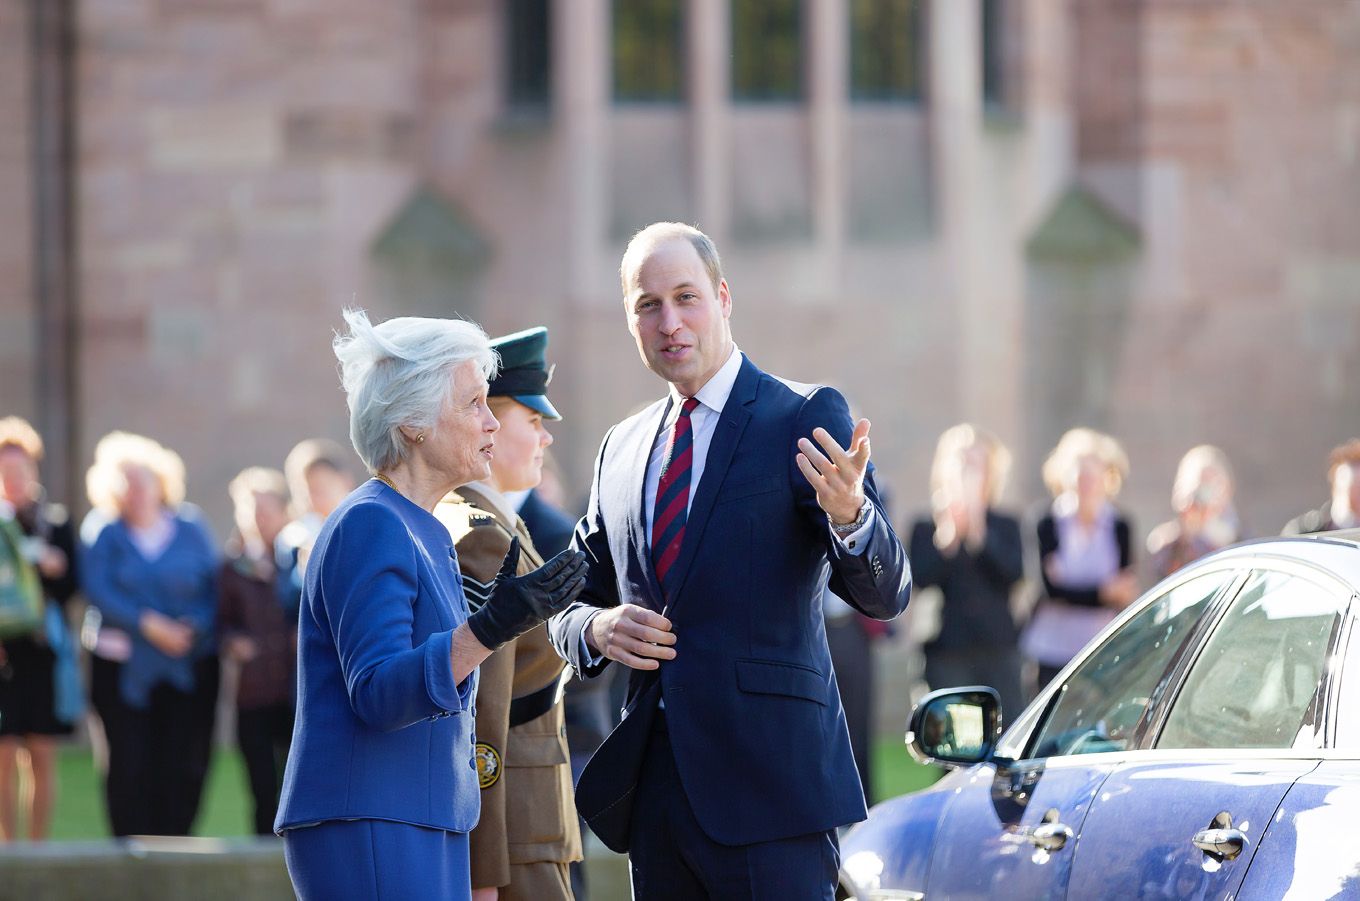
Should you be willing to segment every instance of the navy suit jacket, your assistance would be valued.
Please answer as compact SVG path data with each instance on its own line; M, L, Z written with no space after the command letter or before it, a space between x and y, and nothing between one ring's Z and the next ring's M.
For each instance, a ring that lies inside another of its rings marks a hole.
M871 472L864 487L877 512L865 552L852 556L835 540L813 490L795 464L796 441L822 425L845 448L853 429L845 400L835 389L786 382L770 376L745 359L712 438L701 480L695 491L676 567L681 577L667 612L676 636L676 658L654 671L632 671L624 720L591 760L577 790L578 807L603 840L617 851L627 847L627 812L646 744L644 733L661 696L680 779L699 823L708 835L724 845L748 844L826 830L865 818L866 811L825 635L821 599L829 575L832 590L869 616L886 620L905 610L911 592L908 559L881 505ZM647 462L669 402L665 398L609 430L597 459L589 506L573 540L589 556L589 580L580 600L549 622L556 649L585 675L596 675L608 662L590 668L581 651L582 632L595 609L630 602L661 611L663 604L645 535L643 496Z
M568 547L572 538L575 523L568 515L543 499L536 489L530 491L519 510L519 515L523 520L537 550L543 559L548 560Z
M275 832L338 819L382 819L459 832L471 831L480 816L480 799L474 752L474 698L476 672L456 686L450 664L452 631L469 617L450 533L434 516L382 483L372 479L359 487L327 518L308 560L299 619L298 706Z

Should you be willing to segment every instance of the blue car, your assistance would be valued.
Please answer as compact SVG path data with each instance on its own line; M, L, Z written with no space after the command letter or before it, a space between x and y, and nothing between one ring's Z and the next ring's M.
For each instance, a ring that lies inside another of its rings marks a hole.
M1117 616L1003 732L997 694L986 687L946 689L925 696L913 711L907 739L914 756L950 768L948 775L926 790L881 803L842 842L841 896L863 901L897 899L1360 899L1360 578L1360 531L1246 543L1211 555L1169 577Z

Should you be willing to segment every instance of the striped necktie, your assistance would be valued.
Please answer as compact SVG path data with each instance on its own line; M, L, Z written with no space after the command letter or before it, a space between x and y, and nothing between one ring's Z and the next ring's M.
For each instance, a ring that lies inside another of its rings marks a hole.
M652 562L667 605L671 601L672 581L668 580L682 545L687 517L693 456L693 441L691 413L699 405L697 399L689 398L684 401L669 436L663 464L658 482L651 539Z

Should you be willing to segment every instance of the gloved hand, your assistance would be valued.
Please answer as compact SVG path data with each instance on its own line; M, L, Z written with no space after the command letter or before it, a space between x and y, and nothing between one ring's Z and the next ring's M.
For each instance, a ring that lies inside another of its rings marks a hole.
M514 537L487 602L469 618L468 625L482 646L494 651L507 642L532 629L550 617L566 608L582 591L586 579L586 559L585 554L568 549L563 551L539 568L522 576L516 576L520 553L519 539Z

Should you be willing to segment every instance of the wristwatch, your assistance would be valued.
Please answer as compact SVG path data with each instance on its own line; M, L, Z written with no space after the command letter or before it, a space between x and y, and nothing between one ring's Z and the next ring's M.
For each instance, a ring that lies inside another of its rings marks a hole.
M828 513L828 521L833 532L838 538L846 538L863 528L867 521L872 507L871 502L866 498L858 513L857 517L852 523L840 524L834 522Z

